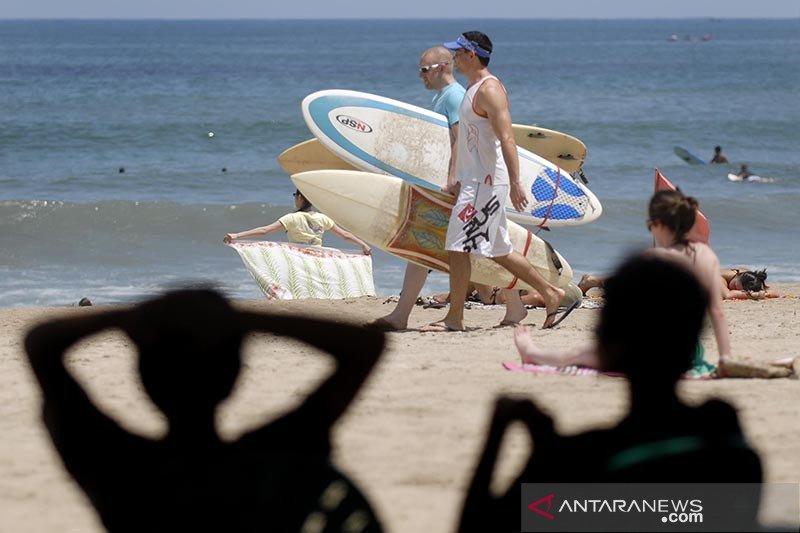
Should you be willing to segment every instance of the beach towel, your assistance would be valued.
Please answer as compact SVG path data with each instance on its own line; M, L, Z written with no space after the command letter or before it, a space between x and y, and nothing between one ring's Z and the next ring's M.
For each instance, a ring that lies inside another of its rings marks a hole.
M623 373L613 372L603 372L593 368L575 365L559 367L547 365L541 365L508 361L501 363L506 370L514 372L525 372L540 375L590 376L624 377ZM715 377L713 373L703 374L686 372L682 379L701 379L699 380L712 379Z
M290 300L307 298L336 299L375 295L371 257L358 253L351 253L331 248L266 241L233 243L227 244L238 253L247 269L268 299Z

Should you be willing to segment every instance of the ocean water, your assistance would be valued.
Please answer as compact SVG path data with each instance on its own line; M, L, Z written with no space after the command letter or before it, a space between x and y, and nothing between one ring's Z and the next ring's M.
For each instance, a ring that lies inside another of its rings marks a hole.
M513 120L564 131L582 139L590 150L585 167L592 188L604 205L604 215L592 225L550 231L544 236L567 258L577 273L605 271L632 249L649 244L644 219L656 165L687 192L698 197L712 224L712 243L722 262L767 267L772 281L800 281L797 228L800 217L800 20L550 21L0 21L0 307L71 304L86 295L98 303L138 300L163 288L198 282L215 284L232 297L257 298L262 295L234 252L221 244L222 235L268 223L291 209L293 187L276 162L279 152L310 137L298 107L305 94L330 87L372 92L427 107L432 96L416 77L419 52L469 29L482 29L496 46L491 66L509 90ZM747 162L754 173L775 178L772 184L728 183L726 174L738 166L687 166L671 152L679 144L707 159L717 143L734 163ZM404 264L380 251L375 256L375 284L382 295L399 292ZM425 292L447 289L447 277L433 274ZM707 43L684 38L711 34ZM674 32L682 39L672 44L665 39ZM349 247L331 236L328 245Z

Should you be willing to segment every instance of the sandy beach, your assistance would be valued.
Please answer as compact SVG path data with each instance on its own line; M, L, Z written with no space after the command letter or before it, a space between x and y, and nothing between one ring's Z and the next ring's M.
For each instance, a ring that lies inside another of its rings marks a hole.
M463 333L422 333L415 331L390 334L387 352L359 397L333 432L334 461L365 491L389 532L452 531L457 523L461 502L479 451L495 396L504 392L529 396L556 418L559 432L574 433L593 427L611 425L623 415L627 404L624 381L616 378L541 376L504 371L501 362L517 359L510 329L490 329L502 318L502 308L466 310L466 326L476 329ZM87 500L63 468L40 421L40 396L22 349L22 335L33 324L47 317L95 312L92 308L26 308L0 310L0 469L0 531L29 532L53 531L72 532L97 531L103 529ZM680 387L682 397L693 404L717 396L735 404L748 439L761 454L767 482L800 482L800 380L726 380L683 382ZM300 343L271 336L256 336L246 342L245 366L236 390L219 414L219 427L228 439L277 415L303 398L330 366L330 362ZM111 332L84 341L69 355L70 367L89 391L94 401L131 431L155 437L165 432L165 421L146 397L136 376L132 344L122 334ZM779 292L794 296L767 301L725 302L735 354L763 360L800 355L800 284L774 285ZM244 308L292 314L306 314L358 323L391 310L381 297L342 301L238 302ZM590 340L598 309L579 309L554 331L532 330L537 341L555 346L573 346ZM501 487L525 458L529 445L519 430L506 441L498 482ZM443 310L414 309L410 325L414 328L443 316ZM710 327L702 335L709 359L716 360L716 349ZM538 326L545 316L542 310L531 310L526 323ZM765 510L769 519L790 519L782 509ZM658 305L652 298L631 312L647 312L647 305Z

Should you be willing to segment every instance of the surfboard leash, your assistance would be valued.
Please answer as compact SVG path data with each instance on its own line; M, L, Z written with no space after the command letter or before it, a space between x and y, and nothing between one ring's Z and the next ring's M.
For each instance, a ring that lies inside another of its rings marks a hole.
M557 170L557 177L555 182L555 186L551 200L545 213L545 216L542 221L538 226L540 229L544 228L547 221L550 217L552 211L553 205L557 196L560 187L561 175L561 168L556 164ZM537 233L538 236L538 230Z

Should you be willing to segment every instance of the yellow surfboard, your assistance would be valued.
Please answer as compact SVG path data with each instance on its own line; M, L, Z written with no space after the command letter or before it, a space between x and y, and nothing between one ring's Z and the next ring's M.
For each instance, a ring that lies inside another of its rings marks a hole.
M584 143L575 137L553 130L532 126L513 124L513 131L516 144L521 147L551 162L571 174L580 170L587 156L587 149Z
M585 145L577 138L552 130L532 126L518 125L513 125L515 140L518 146L534 153L556 165L570 174L580 169L586 157L587 150ZM314 138L300 143L287 149L278 156L278 161L283 170L290 175L301 172L330 169L335 170L358 170L334 154L322 145L318 139Z

